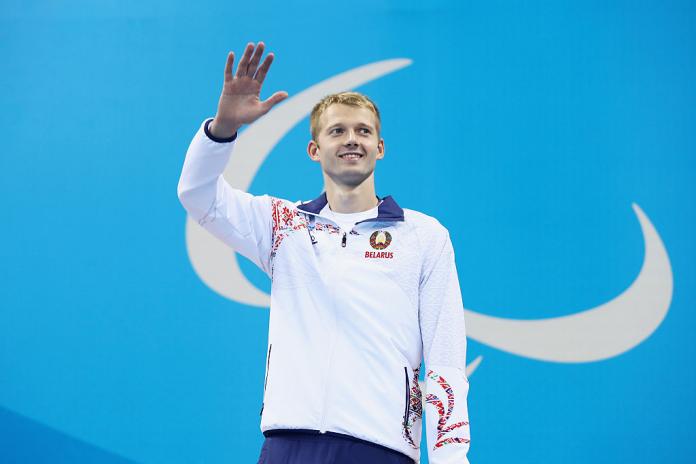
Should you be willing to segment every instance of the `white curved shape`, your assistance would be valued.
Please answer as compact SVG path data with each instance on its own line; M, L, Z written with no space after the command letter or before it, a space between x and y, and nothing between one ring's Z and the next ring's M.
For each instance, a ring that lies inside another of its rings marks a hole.
M638 205L633 204L633 209L639 220L644 238L645 249L643 265L639 274L632 284L619 296L597 307L567 316L537 320L515 320L488 316L470 311L465 312L468 336L472 339L510 353L538 360L571 363L597 361L616 356L633 348L651 335L661 323L669 309L673 290L673 279L671 265L665 248L656 230Z
M233 301L249 305L268 308L270 304L270 296L252 285L241 271L239 267L237 254L228 246L213 236L195 221L188 217L186 228L186 238L189 257L194 270L202 281L210 288L219 294Z
M596 361L616 356L633 348L652 334L664 319L671 303L673 280L669 259L661 239L647 217L637 205L632 206L639 220L644 237L645 253L643 265L638 276L628 289L612 300L597 307L567 316L538 320L518 320L492 317L465 309L468 336L472 339L510 353L538 360L569 363ZM325 95L353 88L410 65L411 59L395 59L368 64L338 75L317 84L289 99L241 133L237 141L235 152L223 175L236 188L247 190L264 160L281 139L310 112L313 104ZM203 282L216 292L234 301L264 308L269 306L269 296L252 285L239 269L236 254L189 219L186 227L187 247L193 267ZM466 369L472 373L480 363L480 356Z
M392 59L377 62L358 67L323 81L299 93L278 106L240 133L235 145L235 151L224 172L224 177L233 187L247 191L262 163L283 137L298 123L309 114L314 104L325 95L351 89L386 75L410 65L412 61L408 59ZM214 291L234 301L253 306L268 308L270 304L270 296L255 287L240 270L235 252L208 233L194 221L188 218L186 228L186 239L188 252L193 268L203 282Z
M465 370L467 377L470 377L480 364L483 358L483 356L479 355L476 359L466 366L466 370Z

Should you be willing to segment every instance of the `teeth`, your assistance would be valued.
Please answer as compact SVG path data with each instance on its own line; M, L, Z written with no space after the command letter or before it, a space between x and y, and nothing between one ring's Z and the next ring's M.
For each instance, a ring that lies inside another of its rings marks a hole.
M362 155L361 154L351 153L346 153L348 154L344 154L340 155L341 158L356 159L362 157Z

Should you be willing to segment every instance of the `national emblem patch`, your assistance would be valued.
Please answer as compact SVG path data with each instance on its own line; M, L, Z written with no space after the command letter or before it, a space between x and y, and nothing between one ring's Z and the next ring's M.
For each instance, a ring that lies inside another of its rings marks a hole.
M383 250L387 248L390 244L392 240L391 234L387 231L381 231L379 230L372 233L369 240L372 248L378 250Z

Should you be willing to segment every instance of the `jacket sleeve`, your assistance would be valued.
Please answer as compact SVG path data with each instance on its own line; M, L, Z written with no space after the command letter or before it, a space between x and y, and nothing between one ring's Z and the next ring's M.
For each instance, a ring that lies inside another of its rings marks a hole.
M212 119L207 119L200 128L194 137L188 149L177 189L179 199L191 218L206 229L216 237L253 262L268 274L270 266L270 253L273 233L271 209L272 199L268 195L256 196L231 187L222 175L233 149L236 135L229 139L216 139L207 129Z
M470 439L467 397L469 384L466 375L466 337L463 307L452 245L448 232L444 231L440 240L436 241L424 263L419 290L419 317L425 365L425 414L428 455L430 464L468 464L467 455Z

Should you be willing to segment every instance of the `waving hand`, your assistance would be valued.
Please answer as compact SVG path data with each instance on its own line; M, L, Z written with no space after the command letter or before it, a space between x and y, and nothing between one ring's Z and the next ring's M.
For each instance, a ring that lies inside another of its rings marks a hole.
M247 45L237 67L236 74L232 74L235 57L234 52L229 52L224 73L224 85L219 101L217 113L210 127L211 133L217 137L226 138L231 136L244 124L249 124L265 114L275 105L287 97L288 93L280 90L264 101L260 100L260 93L263 82L274 58L272 53L267 54L262 63L261 59L265 46L263 42L259 42L256 48L252 42Z

